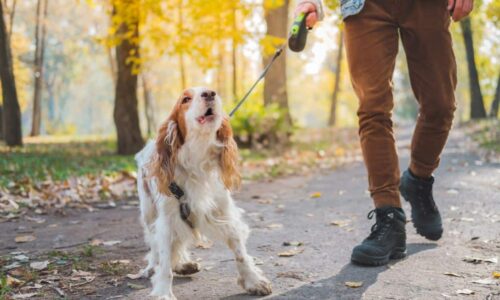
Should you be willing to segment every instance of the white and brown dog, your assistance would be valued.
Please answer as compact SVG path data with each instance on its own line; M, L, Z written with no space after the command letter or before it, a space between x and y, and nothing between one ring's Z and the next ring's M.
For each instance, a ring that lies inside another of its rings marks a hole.
M200 271L199 264L190 260L188 247L204 237L224 241L234 253L239 275L238 283L250 294L267 295L271 293L271 284L247 253L246 242L250 228L242 221L242 211L234 203L230 191L238 187L240 183L240 174L238 170L238 154L229 121L223 111L221 99L214 91L204 88L198 87L185 90L167 120L161 125L156 142L150 141L136 156L138 167L137 181L141 212L141 222L144 228L145 240L150 249L146 257L149 264L139 274L144 277L149 277L154 272L152 279L153 289L151 295L169 299L175 299L172 290L173 271L180 274L190 274Z

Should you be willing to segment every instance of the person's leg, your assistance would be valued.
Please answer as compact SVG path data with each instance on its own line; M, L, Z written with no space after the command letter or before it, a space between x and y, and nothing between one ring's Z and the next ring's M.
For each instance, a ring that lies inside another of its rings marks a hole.
M399 182L399 168L391 118L393 106L392 79L398 47L398 30L396 22L392 18L390 6L385 0L372 0L366 2L364 7L360 14L349 17L345 20L345 41L348 63L353 87L359 99L359 107L358 112L360 141L366 167L368 172L369 188L376 207L390 206L395 207L401 207L398 190Z
M370 192L377 208L368 215L370 219L376 214L376 223L372 228L370 235L359 245L353 249L351 260L356 263L367 265L379 265L386 264L390 258L400 258L405 256L406 250L405 215L401 207L398 188L399 184L399 170L398 159L392 127L391 114L393 106L392 79L398 47L398 27L394 17L394 2L385 0L369 0L359 15L351 16L345 20L345 34L346 50L352 83L359 100L359 134L366 167L368 172Z
M446 6L446 1L422 0L410 0L402 8L401 35L407 58L412 88L420 106L419 114L411 146L411 162L408 170L403 173L400 189L402 196L412 205L412 221L418 233L431 240L437 240L441 238L443 230L440 214L432 194L432 187L434 180L432 173L438 166L440 153L442 152L452 125L455 103L454 92L456 85L456 65L452 45L451 35L449 31L450 16Z
M409 5L404 9L409 12L401 22L401 37L405 50L408 63L411 85L420 107L417 123L412 140L410 170L415 176L422 178L429 178L434 170L438 167L440 155L446 142L452 123L455 109L456 65L452 45L452 39L449 31L450 17L446 1L424 0L406 1Z

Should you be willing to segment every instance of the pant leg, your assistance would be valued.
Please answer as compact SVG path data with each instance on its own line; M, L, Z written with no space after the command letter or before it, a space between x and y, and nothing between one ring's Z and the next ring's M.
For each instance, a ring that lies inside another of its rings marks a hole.
M399 166L391 118L393 106L392 79L398 47L398 28L393 17L394 11L389 0L368 0L360 14L349 17L345 20L345 41L348 63L353 87L359 99L359 107L358 112L360 141L366 167L368 172L369 188L376 207L389 206L401 207L398 188L399 184Z
M431 176L433 171L438 167L440 155L446 142L452 124L455 107L455 100L454 93L456 86L456 64L452 46L452 39L449 31L450 17L447 7L447 1L441 0L409 0L407 6L403 7L400 21L402 42L405 49L412 88L420 107L417 123L412 140L410 169L415 175L425 178Z

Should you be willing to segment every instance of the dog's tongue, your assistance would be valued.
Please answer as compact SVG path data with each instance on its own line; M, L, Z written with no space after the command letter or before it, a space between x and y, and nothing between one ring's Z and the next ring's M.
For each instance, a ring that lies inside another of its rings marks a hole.
M200 124L204 124L206 121L206 117L204 116L200 116L199 118L198 116L198 121Z

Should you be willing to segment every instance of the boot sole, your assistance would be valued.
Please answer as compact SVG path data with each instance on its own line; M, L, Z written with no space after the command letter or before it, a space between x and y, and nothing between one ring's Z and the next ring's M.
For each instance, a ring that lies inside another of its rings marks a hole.
M379 266L386 265L390 259L401 259L406 257L407 253L406 248L395 248L389 255L381 256L373 256L367 255L363 253L353 253L351 257L351 261L356 264L368 266Z

